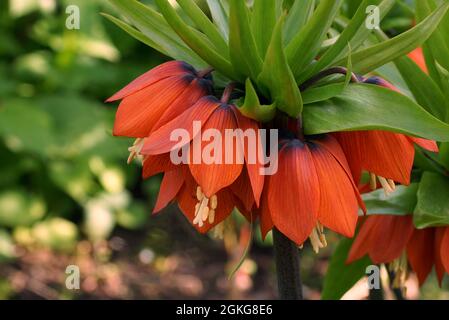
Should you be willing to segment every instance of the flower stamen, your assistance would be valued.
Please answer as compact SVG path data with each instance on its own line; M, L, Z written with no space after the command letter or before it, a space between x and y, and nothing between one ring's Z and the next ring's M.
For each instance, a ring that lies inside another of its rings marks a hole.
M371 190L376 190L377 188L377 180L378 180L384 190L386 196L390 195L391 194L396 190L396 186L394 181L391 179L387 179L383 177L379 176L377 176L373 173L370 173L370 186Z
M134 142L132 146L128 148L129 153L130 152L129 156L127 160L127 164L130 164L133 160L139 156L144 144L145 140L145 138L137 138Z
M200 186L198 186L196 191L196 195L198 202L195 207L195 216L193 220L193 224L197 224L201 228L207 220L209 224L213 224L215 220L215 211L218 204L218 200L216 195L212 195L210 199L206 197L202 190Z
M313 250L316 254L320 252L318 251L323 248L327 247L327 241L324 232L324 228L322 224L318 222L316 226L312 231L311 235L309 237Z

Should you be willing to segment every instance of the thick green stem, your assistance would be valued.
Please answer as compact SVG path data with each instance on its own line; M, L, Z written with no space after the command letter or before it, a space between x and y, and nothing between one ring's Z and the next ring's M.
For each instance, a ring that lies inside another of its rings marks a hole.
M300 274L300 259L298 247L290 240L274 227L273 232L274 251L276 266L279 295L279 298L283 300L303 300L302 286Z

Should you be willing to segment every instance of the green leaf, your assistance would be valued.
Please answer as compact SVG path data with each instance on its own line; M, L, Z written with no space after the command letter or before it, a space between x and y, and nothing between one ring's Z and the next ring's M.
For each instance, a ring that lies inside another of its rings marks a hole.
M204 35L184 22L167 0L156 0L158 7L168 23L190 48L198 54L201 58L212 66L218 71L224 75L232 79L236 79L232 66L227 59L216 51L213 46Z
M362 84L350 84L341 94L334 98L328 100L306 105L304 109L304 128L306 134L318 134L330 132L361 130L371 130L376 129L397 132L439 141L449 141L449 125L444 123L433 116L409 98L392 90L374 85Z
M410 52L415 48L419 46L429 38L443 18L449 8L449 1L440 7L422 22L413 28L389 40L357 52L353 54L354 67L354 71L358 73L365 74L374 70L379 67L404 55ZM345 61L337 61L337 66Z
M312 75L331 65L332 63L345 48L351 40L356 34L360 29L367 29L364 25L366 18L366 8L371 5L378 5L383 0L363 0L363 1L352 20L349 23L339 37L336 43L320 57L316 64L307 69L302 73L298 79L298 83L301 83ZM394 3L395 0L385 0L389 2Z
M423 228L449 225L449 177L429 172L425 172L422 177L417 194L417 204L414 213L414 222L417 228Z
M100 14L112 22L126 32L137 40L151 47L161 53L165 55L169 55L169 53L161 46L155 42L138 30L134 28L128 24L115 17L108 14L102 13Z
M425 45L430 49L435 60L445 68L449 70L449 37L447 37L447 32L449 32L449 27L448 23L449 19L449 15L446 15L443 19L442 23L439 26L427 41ZM429 15L437 8L437 3L433 0L428 0L424 1L416 1L416 11L418 16L420 20Z
M261 57L264 57L270 42L272 36L273 30L276 24L276 4L277 0L254 0L253 11L251 22L252 31L254 35L255 42L257 46L260 53Z
M229 41L230 57L236 73L245 77L249 76L255 81L261 70L263 61L258 51L256 43L250 25L248 8L245 1L237 0L230 0L230 13L229 20L230 30Z
M446 119L449 108L448 102L443 94L441 90L431 77L428 76L425 72L420 69L420 67L409 58L405 56L396 60L395 63L404 80L418 103L437 118L444 121Z
M228 14L225 9L222 3L222 1L218 0L207 0L207 3L209 7L214 24L216 25L222 34L226 41L229 39L229 29Z
M297 86L292 72L288 64L283 48L282 33L285 15L278 22L275 28L267 53L262 72L257 80L264 93L265 92L269 92L278 109L283 111L292 117L296 118L301 114L303 105L300 91Z
M365 44L370 35L374 32L375 29L365 28L367 27L361 27L352 38L350 42L350 45L353 51L353 52L357 51L360 47ZM393 0L384 0L378 5L380 16L380 21L382 21L385 17L391 10L396 2ZM342 29L347 29L350 22L350 20L340 16L335 19L335 23ZM341 51L335 59L334 58L333 65L338 60L342 60L346 57L348 53L347 51L347 47L343 47ZM356 0L361 1L363 0Z
M208 37L210 41L214 44L215 48L218 52L227 54L229 50L228 46L224 39L216 27L198 6L194 1L188 0L176 0L186 14L190 17L197 27Z
M127 18L132 24L154 43L158 44L159 48L162 48L164 53L175 59L185 61L198 68L206 66L206 63L196 54L185 45L176 33L173 31L160 14L151 8L140 3L134 0L109 0L117 10L121 14Z
M408 215L413 213L417 202L416 195L418 188L418 183L413 183L408 186L401 185L397 186L395 192L387 196L382 188L362 195L362 198L366 206L368 215Z
M294 1L293 5L290 10L286 19L284 27L284 44L288 45L293 38L304 26L310 18L314 10L315 4L315 0L304 0L300 1Z
M286 49L287 58L291 67L293 73L295 77L299 76L305 66L312 62L320 50L322 42L336 15L342 3L342 0L322 0L311 18L307 23L293 39L289 44Z
M322 300L338 300L362 278L366 275L366 268L372 263L368 257L365 257L350 264L346 264L347 257L354 240L345 238L340 241L331 258L328 269L324 278L323 289L321 297Z
M244 101L239 108L239 111L245 116L255 120L265 122L269 121L273 119L275 115L276 109L275 102L271 105L261 105L256 91L252 84L251 80L248 78L245 85L245 96Z
M326 85L319 87L314 87L303 92L302 93L302 97L304 105L318 102L330 99L342 93L345 88L345 83L335 83L333 84Z

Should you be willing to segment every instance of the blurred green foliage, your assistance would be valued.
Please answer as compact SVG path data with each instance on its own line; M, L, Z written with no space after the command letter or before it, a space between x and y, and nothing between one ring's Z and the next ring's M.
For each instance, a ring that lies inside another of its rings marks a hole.
M111 11L106 2L87 0L20 0L22 1L0 1L0 262L14 258L13 244L49 247L56 250L71 251L79 239L86 237L92 240L100 240L108 237L117 225L129 229L141 228L147 221L150 214L150 205L146 199L152 199L157 186L148 185L146 191L141 188L139 166L126 166L127 148L131 141L112 137L111 131L116 107L102 102L121 87L162 60L150 49L132 39L101 16L100 12ZM80 30L70 30L66 27L67 5L77 5L80 10Z

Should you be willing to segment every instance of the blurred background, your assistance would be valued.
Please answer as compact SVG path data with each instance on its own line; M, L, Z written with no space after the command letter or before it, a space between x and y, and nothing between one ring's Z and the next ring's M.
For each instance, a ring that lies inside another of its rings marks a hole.
M158 215L150 217L158 190L160 177L142 181L139 164L125 165L131 140L112 137L111 130L117 104L104 104L105 99L136 77L166 59L133 39L101 16L100 11L116 14L106 1L80 0L0 0L0 299L231 299L235 298L268 299L276 297L276 284L270 236L264 243L254 225L254 240L249 253L245 255L252 227L236 215L236 223L225 235L224 241L197 234L174 204ZM307 245L302 251L302 270L306 299L320 299L321 284L338 236L327 234L330 246L316 256ZM438 288L434 275L428 280L419 297L415 277L411 276L408 293L411 298L449 298L449 292ZM413 17L400 5L387 21L389 29L399 31L413 24ZM66 7L73 4L80 8L80 30L66 29ZM78 266L80 271L80 290L71 290L66 287L66 268L70 265ZM366 280L362 279L345 297L359 299L367 297ZM230 277L239 263L241 267ZM392 297L390 292L386 292L386 298Z

